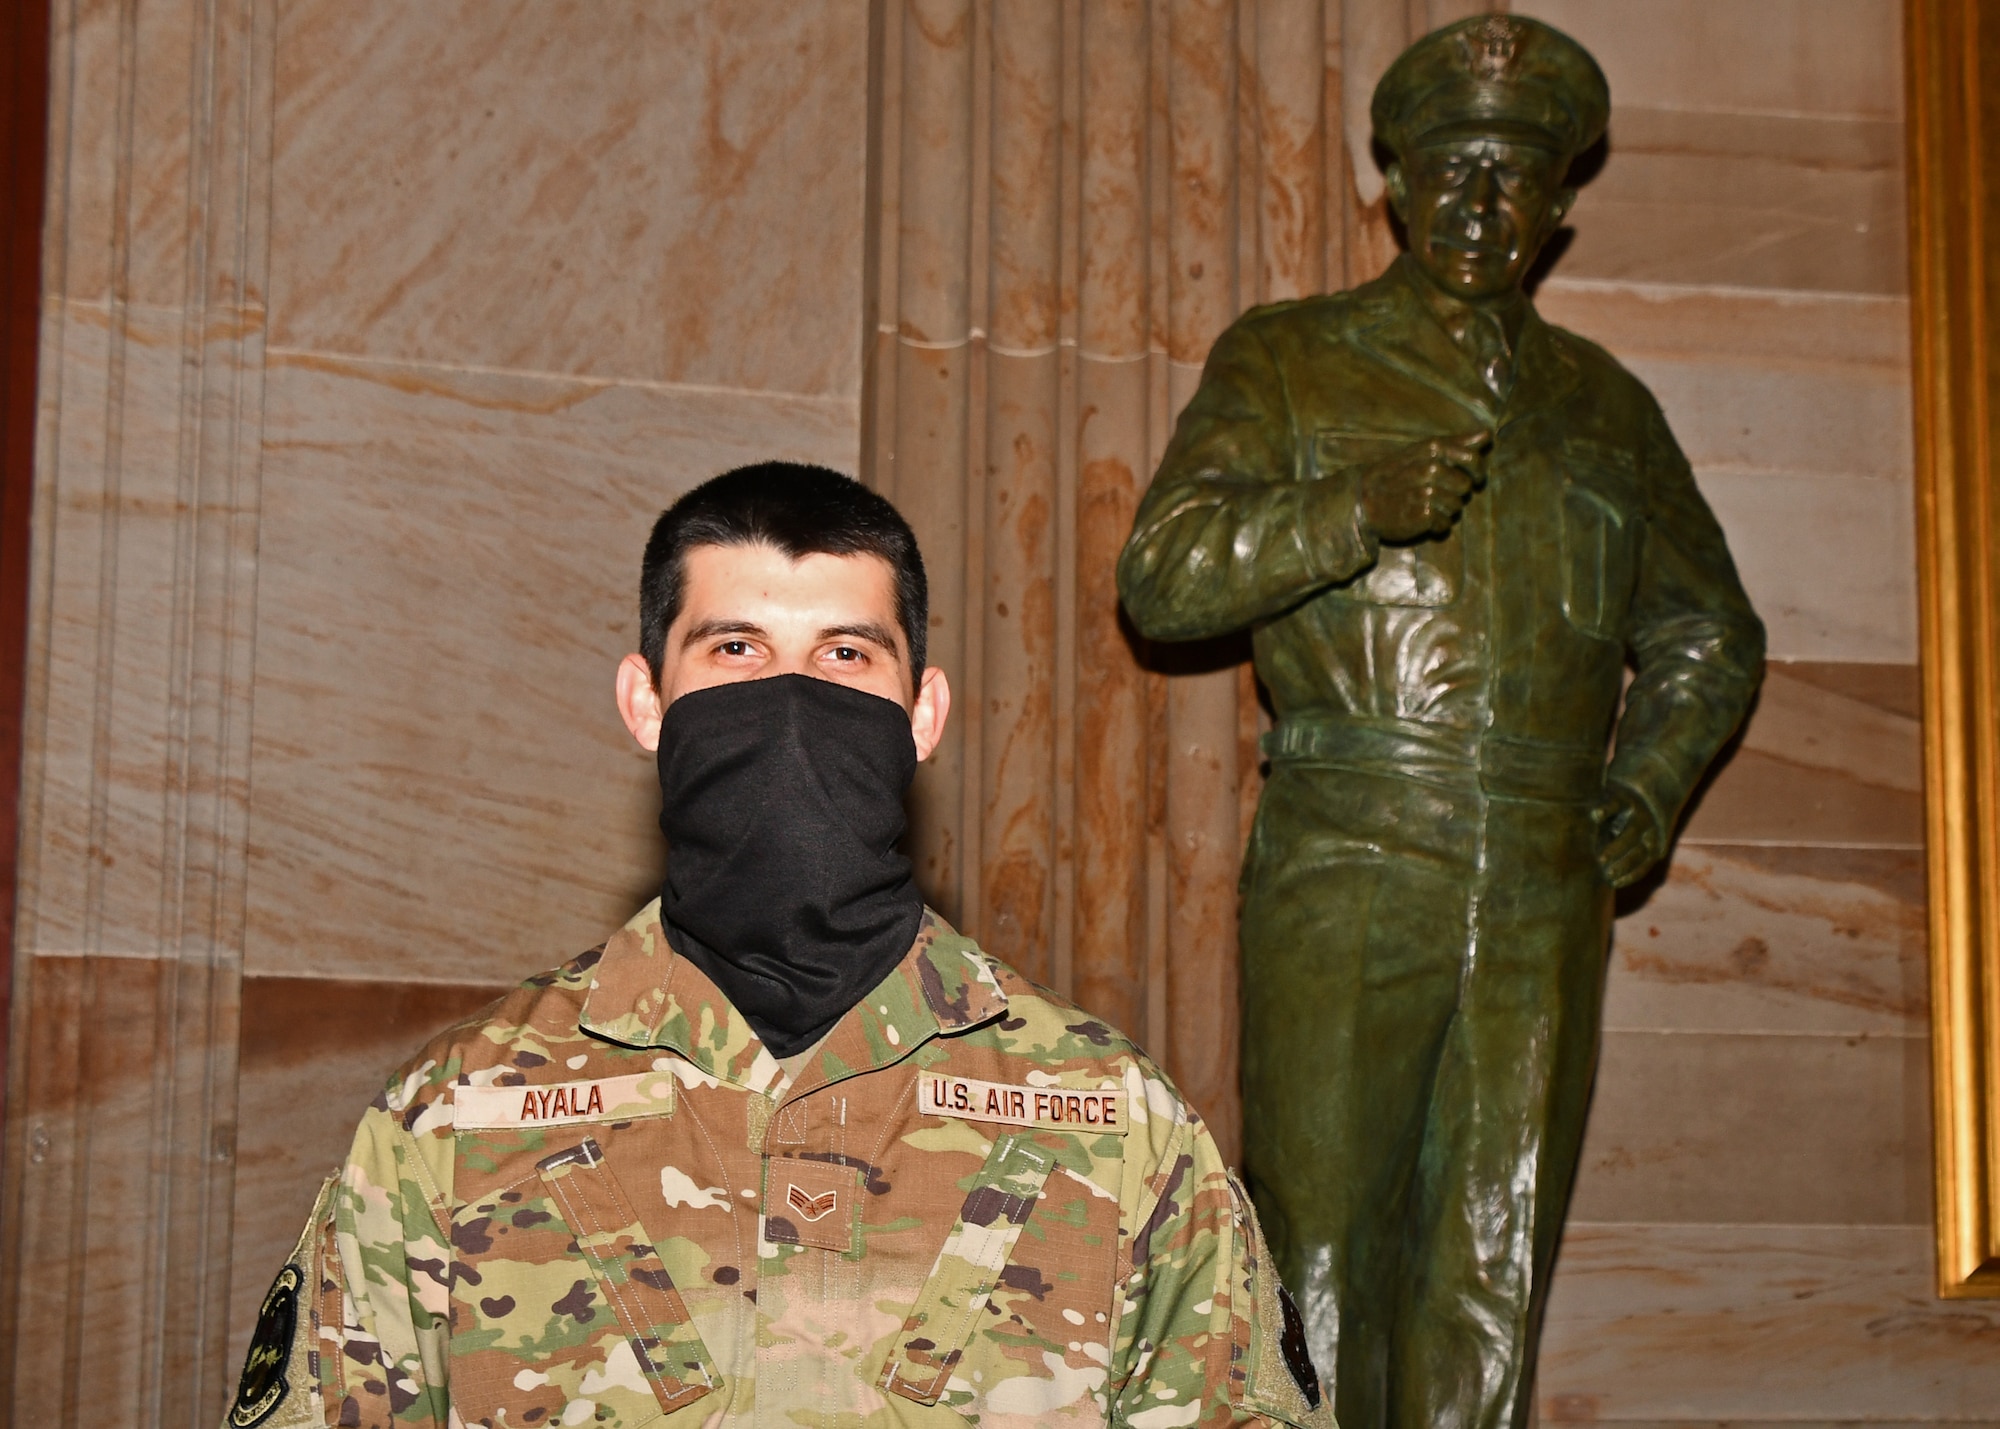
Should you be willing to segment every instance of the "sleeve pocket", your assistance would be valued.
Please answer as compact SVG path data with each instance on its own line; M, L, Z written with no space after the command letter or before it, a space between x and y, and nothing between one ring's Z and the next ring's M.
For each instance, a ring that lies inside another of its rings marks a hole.
M322 1186L304 1230L262 1302L238 1385L223 1422L227 1429L317 1429L332 1421L322 1400L321 1352L318 1331L323 1256L333 1253L330 1234L331 1202L338 1180L330 1177Z
M1321 1384L1309 1354L1303 1320L1275 1272L1250 1199L1233 1173L1229 1178L1234 1224L1233 1294L1243 1298L1233 1315L1232 1400L1253 1414L1294 1425L1317 1424L1322 1406Z

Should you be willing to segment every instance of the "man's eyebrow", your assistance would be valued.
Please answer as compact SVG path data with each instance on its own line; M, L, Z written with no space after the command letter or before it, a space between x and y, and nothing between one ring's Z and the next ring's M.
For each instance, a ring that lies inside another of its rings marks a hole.
M877 622L866 621L823 628L818 634L818 640L824 641L846 637L866 640L879 646L900 658L902 653L895 634L889 627Z
M712 618L698 622L690 627L682 639L683 650L702 641L722 635L747 636L762 639L769 639L768 632L762 627L748 620L724 618Z

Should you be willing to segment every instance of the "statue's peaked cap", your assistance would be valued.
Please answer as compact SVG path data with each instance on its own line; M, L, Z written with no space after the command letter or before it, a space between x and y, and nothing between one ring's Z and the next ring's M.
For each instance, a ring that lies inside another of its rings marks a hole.
M1569 157L1597 142L1609 118L1609 88L1600 67L1581 45L1555 28L1526 17L1500 14L1473 17L1441 28L1413 43L1389 68L1374 91L1371 114L1376 135L1399 155L1424 140L1466 135L1515 137L1550 146Z

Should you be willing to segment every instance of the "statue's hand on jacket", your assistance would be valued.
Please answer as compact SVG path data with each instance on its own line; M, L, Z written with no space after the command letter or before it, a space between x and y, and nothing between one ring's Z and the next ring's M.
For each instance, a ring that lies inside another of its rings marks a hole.
M1483 430L1456 436L1421 440L1355 470L1354 477L1362 517L1379 540L1394 544L1445 535L1457 519L1474 491L1485 484L1484 457L1492 442L1492 433Z
M1603 876L1613 888L1623 888L1639 880L1665 853L1666 835L1647 803L1630 790L1610 783L1591 814L1597 830L1596 860Z

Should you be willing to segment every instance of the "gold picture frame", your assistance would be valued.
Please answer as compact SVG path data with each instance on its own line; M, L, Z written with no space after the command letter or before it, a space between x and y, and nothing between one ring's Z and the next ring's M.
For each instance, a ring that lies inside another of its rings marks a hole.
M2000 270L1989 247L2000 235L2000 36L2000 7L1987 0L1905 0L1912 335L1925 760L1938 1288L1943 1297L2000 1296L2000 564L1995 522L1995 362L2000 356Z

